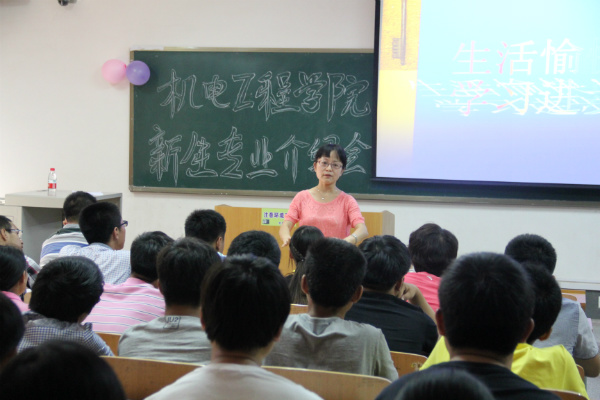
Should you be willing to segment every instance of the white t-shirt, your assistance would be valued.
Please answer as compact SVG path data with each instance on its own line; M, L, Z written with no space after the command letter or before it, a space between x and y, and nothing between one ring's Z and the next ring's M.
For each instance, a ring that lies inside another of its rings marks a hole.
M303 387L289 380L257 366L233 364L223 364L217 363L198 368L151 396L146 400L169 400L173 399L182 400L220 400L224 399L231 400L239 399L250 400L317 400L321 398Z

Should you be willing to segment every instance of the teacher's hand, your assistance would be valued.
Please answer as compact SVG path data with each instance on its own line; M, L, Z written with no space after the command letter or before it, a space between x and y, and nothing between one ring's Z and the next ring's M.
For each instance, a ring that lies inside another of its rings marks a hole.
M290 243L291 237L291 228L293 227L293 223L289 221L283 221L283 222L280 228L279 235L282 242L282 246L280 247L284 247L286 246Z

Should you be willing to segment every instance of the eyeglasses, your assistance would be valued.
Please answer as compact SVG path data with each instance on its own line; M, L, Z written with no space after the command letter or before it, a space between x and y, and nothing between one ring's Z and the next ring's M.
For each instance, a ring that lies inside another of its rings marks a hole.
M119 228L122 227L127 227L128 225L128 221L124 220L123 221L119 226Z
M327 169L330 165L332 169L337 170L341 169L344 166L342 165L344 164L335 162L333 163L328 163L330 162L320 160L320 161L317 162L322 168Z
M18 234L16 235L20 235L24 232L22 230L14 228L10 229L6 230L8 231L11 232L15 232Z

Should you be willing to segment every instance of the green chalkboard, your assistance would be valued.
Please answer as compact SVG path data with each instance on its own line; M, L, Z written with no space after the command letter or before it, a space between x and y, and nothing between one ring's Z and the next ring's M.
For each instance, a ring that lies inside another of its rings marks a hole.
M189 191L203 189L216 193L238 191L250 194L261 194L265 191L291 193L313 186L317 182L312 167L312 158L319 146L327 142L336 142L345 147L349 155L348 166L339 183L343 190L354 193L369 193L373 152L372 141L373 101L373 54L362 52L317 52L231 51L132 51L132 58L146 63L152 73L146 85L132 87L132 114L130 182L132 190Z
M336 142L344 146L349 156L348 167L338 184L341 189L359 198L423 200L427 201L482 202L523 203L532 204L529 200L586 202L595 207L600 199L600 190L590 190L584 187L543 187L534 185L474 183L439 181L383 181L374 179L374 147L373 123L375 108L374 56L372 52L335 50L316 51L222 50L190 50L132 51L131 59L145 62L151 70L150 80L143 86L131 86L130 191L141 191L290 196L317 183L312 166L313 155L322 143Z

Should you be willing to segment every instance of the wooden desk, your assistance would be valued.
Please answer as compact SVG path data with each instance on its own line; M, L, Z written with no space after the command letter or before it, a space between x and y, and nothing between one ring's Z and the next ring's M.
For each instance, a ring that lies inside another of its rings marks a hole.
M57 190L56 196L48 196L46 190L6 194L4 206L0 206L0 214L9 217L23 232L24 253L39 263L41 248L44 241L62 227L62 209L65 198L73 191L63 190ZM122 193L92 193L98 201L107 201L115 204L121 209Z

